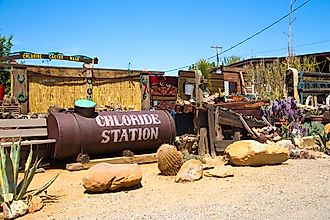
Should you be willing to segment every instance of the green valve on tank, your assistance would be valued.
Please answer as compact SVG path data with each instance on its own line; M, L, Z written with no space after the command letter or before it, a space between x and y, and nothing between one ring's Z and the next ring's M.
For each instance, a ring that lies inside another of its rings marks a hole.
M76 106L83 108L92 108L96 106L96 103L93 101L85 99L78 99L80 100L76 100L74 104Z

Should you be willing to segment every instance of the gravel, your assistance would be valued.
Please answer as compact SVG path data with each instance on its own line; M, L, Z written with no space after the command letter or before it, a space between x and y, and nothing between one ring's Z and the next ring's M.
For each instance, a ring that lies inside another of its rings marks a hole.
M109 219L183 219L273 219L291 219L322 219L326 220L330 219L330 160L326 159L306 160L289 160L281 165L256 167L234 167L226 166L222 168L234 171L234 177L220 178L204 177L198 181L190 183L174 183L174 177L160 176L156 164L141 165L143 173L142 187L134 190L100 194L85 194L80 181L86 171L71 172L63 171L56 182L51 187L48 193L52 195L60 195L58 202L48 204L39 212L24 216L20 219L48 219L87 220L98 219L102 220ZM38 174L37 180L32 184L36 185L52 177L59 170L53 170ZM219 162L218 166L222 166Z

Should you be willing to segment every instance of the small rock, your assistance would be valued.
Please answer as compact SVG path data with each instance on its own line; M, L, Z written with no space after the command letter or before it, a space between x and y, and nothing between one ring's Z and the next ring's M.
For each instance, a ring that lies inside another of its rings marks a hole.
M203 165L201 161L200 160L192 159L187 161L183 164L175 178L175 182L193 182L193 181L201 179L203 174Z
M44 205L43 200L38 196L33 196L29 202L28 205L28 209L29 213L33 213L38 211L42 209Z
M225 152L230 162L236 165L245 166L257 166L264 165L279 164L289 159L290 154L289 149L275 145L262 144L256 141L252 140L243 140L241 141L237 141L233 143L226 147Z
M303 146L304 142L302 138L294 138L293 141L296 146L301 149L305 148Z
M27 213L28 209L28 205L23 202L22 200L17 200L19 201L13 201L8 207L8 203L3 203L2 208L3 206L3 215L4 219L14 219Z
M295 147L291 140L279 140L281 141L277 141L276 144L277 146L284 147L288 149L293 149Z
M234 175L233 171L221 169L218 168L218 169L209 170L204 172L204 176L210 177L223 178L229 177L233 177Z
M102 192L108 190L112 191L132 187L141 184L142 176L142 170L138 164L115 164L101 163L95 165L88 169L87 174L82 181L84 187L87 191L94 192Z

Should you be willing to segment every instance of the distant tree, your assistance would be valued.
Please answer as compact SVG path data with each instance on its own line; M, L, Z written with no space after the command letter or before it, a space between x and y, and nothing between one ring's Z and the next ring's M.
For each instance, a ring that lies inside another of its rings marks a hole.
M199 59L196 64L191 65L189 68L189 70L200 70L205 79L207 79L209 86L210 84L210 76L212 69L216 68L216 66L215 62L210 62L204 59Z
M237 62L241 61L241 57L237 56L231 56L229 57L225 57L223 61L222 60L222 65L225 66L236 63Z
M12 46L13 46L12 41L13 36L5 37L0 34L0 57L3 56L8 56L11 50ZM5 85L6 87L6 94L8 94L10 90L10 75L9 71L4 68L0 67L0 84ZM0 64L4 64L7 62L2 62Z

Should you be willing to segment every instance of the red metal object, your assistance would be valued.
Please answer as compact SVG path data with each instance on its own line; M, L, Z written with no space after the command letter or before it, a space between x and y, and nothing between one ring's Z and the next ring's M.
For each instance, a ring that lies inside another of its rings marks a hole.
M4 101L3 100L5 93L5 86L6 85L0 84L0 101Z
M144 150L156 150L162 143L170 143L174 140L176 131L174 119L168 112L159 110L160 111L140 111L120 112L110 111L96 113L95 117L90 118L84 117L72 112L60 113L52 113L47 117L48 137L56 139L56 143L52 157L55 159L62 159L76 156L81 152L91 155L110 153L119 153L126 149L134 152Z

